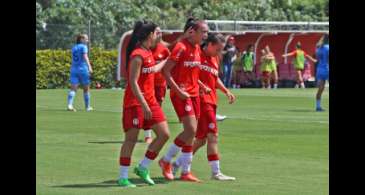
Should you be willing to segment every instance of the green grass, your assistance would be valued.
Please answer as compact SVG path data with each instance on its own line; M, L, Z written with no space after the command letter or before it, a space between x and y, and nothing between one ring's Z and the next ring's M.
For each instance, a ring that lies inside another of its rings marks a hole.
M314 101L315 89L281 89L277 90L246 89L233 91L237 98L236 104L229 105L221 93L218 113L227 115L231 118L218 124L220 133L219 145L221 156L221 169L225 173L238 179L233 182L222 182L210 180L210 168L207 162L205 149L200 150L194 157L192 171L205 182L200 184L177 181L165 182L161 177L160 169L155 161L151 167L152 177L156 179L158 185L148 186L144 184L130 171L130 176L139 187L132 189L127 189L116 186L116 182L119 172L119 150L124 136L121 129L121 107L123 92L115 90L92 90L92 101L95 112L85 112L83 108L82 90L78 91L75 101L75 107L80 109L75 113L65 111L67 90L37 90L36 111L36 142L37 146L36 165L37 174L36 179L37 194L45 195L52 194L88 194L120 194L137 195L149 194L253 194L284 195L305 194L312 195L329 193L328 137L328 111L321 113L314 112ZM168 119L171 135L168 146L181 128L168 97L163 107ZM132 166L136 165L143 156L146 148L146 143L137 143L132 159ZM328 110L328 93L327 88L323 95L323 107ZM167 149L167 144L160 153L164 154ZM142 131L139 138L143 139Z

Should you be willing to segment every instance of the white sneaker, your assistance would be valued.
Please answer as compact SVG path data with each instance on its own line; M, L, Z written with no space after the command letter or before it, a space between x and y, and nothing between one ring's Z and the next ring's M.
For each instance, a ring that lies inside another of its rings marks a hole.
M218 114L216 114L216 120L218 121L222 121L227 118L227 116L223 116Z
M237 179L234 177L227 176L221 173L217 173L219 174L212 175L211 179L223 181L232 181Z
M68 105L67 110L70 111L76 112L76 110L72 105Z
M87 108L86 109L87 112L95 110L90 106Z
M297 83L294 88L299 88L299 85Z

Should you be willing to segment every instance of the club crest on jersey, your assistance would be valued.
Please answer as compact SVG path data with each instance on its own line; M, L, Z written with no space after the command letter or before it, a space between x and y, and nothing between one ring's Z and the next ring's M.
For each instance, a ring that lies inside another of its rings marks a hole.
M214 129L215 128L215 124L213 123L209 123L208 127L211 129Z
M185 107L185 111L190 112L192 108L191 107L190 105L186 105Z
M134 126L135 125L138 125L139 121L138 118L134 118L132 122Z

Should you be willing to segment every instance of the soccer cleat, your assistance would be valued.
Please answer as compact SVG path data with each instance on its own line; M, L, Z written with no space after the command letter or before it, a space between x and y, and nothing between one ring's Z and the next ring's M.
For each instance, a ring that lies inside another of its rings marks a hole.
M145 137L145 143L149 144L153 142L151 141L154 140L150 137Z
M93 108L89 106L89 107L86 108L86 112L87 111L90 112L88 111L93 111Z
M160 168L161 166L163 176L164 176L166 180L173 180L174 178L174 176L172 172L172 168L171 163L167 162L165 162L162 158L158 161Z
M154 181L150 178L149 171L149 170L140 166L134 168L134 173L138 176L145 182L150 185L155 185Z
M178 172L180 167L175 163L177 162L173 162L172 165L172 172L175 177L177 173Z
M123 178L120 179L119 178L117 182L119 186L124 187L136 187L136 185L132 183L127 179L121 179Z
M223 181L232 181L237 179L234 177L227 176L221 173L216 173L218 174L213 174L211 178L211 179Z
M216 120L218 121L222 121L227 118L227 116L223 116L218 114L216 114Z
M76 112L76 110L72 105L68 105L67 110L70 111Z
M317 107L316 110L317 112L321 112L325 111L323 108L319 107Z
M182 173L180 178L182 181L197 182L202 182L197 178L190 172L187 173Z

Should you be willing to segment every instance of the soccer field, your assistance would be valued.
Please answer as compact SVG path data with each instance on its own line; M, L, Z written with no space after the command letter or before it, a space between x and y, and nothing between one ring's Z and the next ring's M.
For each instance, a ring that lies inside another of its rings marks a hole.
M316 89L280 89L276 90L248 89L232 90L237 98L235 104L229 105L223 94L219 93L219 100L218 113L230 117L224 121L218 123L219 129L219 146L221 155L221 168L223 173L236 177L237 181L227 182L210 180L210 169L206 156L206 148L202 148L194 157L192 167L193 173L204 183L191 183L179 181L166 182L162 177L157 161L180 131L181 127L171 104L168 93L163 106L171 132L171 137L151 167L151 175L157 184L153 186L149 186L143 183L132 173L132 169L143 156L147 145L143 141L143 131L140 132L139 142L136 146L132 158L132 164L129 175L138 188L121 188L115 183L119 173L119 151L124 136L121 129L121 107L123 91L113 90L91 90L91 104L96 111L86 112L83 105L82 89L78 91L75 100L75 107L78 112L66 112L66 98L68 90L37 90L36 95L36 193L42 195L65 194L85 194L89 195L120 194L137 195L150 194L243 194L292 195L296 194L321 195L329 193L329 158L328 151L329 137L328 88L323 95L323 107L327 110L321 113L315 112L315 98Z

